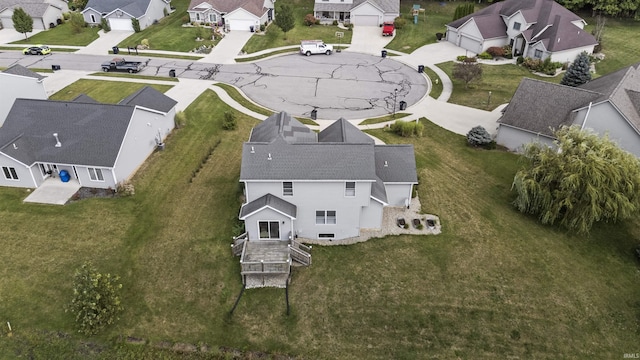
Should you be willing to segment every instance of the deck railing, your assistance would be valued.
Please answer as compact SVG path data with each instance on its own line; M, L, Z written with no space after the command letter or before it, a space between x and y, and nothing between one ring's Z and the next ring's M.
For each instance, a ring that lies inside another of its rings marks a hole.
M241 262L241 275L254 274L286 274L290 272L290 265L289 261L262 261L258 262Z
M311 266L311 253L312 247L305 245L294 240L290 241L289 249L292 260L293 260L303 265L307 266Z
M240 256L242 253L244 246L245 243L247 239L247 234L246 232L238 236L234 237L233 238L233 242L231 246L232 250L232 254L235 256Z

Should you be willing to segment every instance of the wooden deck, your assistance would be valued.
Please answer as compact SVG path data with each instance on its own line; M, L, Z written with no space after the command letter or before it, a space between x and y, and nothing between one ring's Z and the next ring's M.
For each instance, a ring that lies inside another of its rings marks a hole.
M247 239L246 233L234 238L234 243L231 245L233 254L241 257L240 261L241 267L241 275L246 288L265 287L278 287L282 288L286 287L291 271L291 266L294 261L307 266L311 264L311 248L294 241L285 241L251 240Z

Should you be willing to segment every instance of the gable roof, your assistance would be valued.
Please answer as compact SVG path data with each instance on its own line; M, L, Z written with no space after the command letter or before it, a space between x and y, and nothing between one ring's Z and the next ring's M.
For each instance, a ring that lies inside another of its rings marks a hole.
M2 71L3 73L15 75L25 77L34 78L38 80L42 80L46 78L46 77L36 73L23 66L19 64L16 64Z
M417 172L415 160L414 149L412 145L404 144L398 145L375 145L375 161L376 173L383 182L387 183L417 183Z
M44 0L0 0L0 12L1 12L9 8L14 9L20 7L28 14L32 17L40 18L44 15L47 9L51 7L61 10L63 10L52 4L48 3Z
M272 142L277 138L281 138L290 143L313 142L317 142L317 135L306 126L285 112L281 112L270 116L261 123L253 128L250 135L249 142Z
M99 102L85 94L80 94L75 98L70 101L76 102L89 103L93 103L98 104Z
M135 105L150 109L157 110L166 113L170 111L178 102L155 89L149 86L145 86L118 103L122 105Z
M220 13L225 14L232 12L238 9L243 9L257 17L261 17L269 10L264 5L264 0L191 0L188 9L193 10L197 8L200 4L206 3L212 6L217 11Z
M30 166L36 161L66 164L109 167L114 165L131 120L137 107L133 104L101 104L85 95L78 97L72 101L60 101L25 99L16 99L0 131L0 152ZM58 134L61 146L57 148L54 133ZM173 101L163 94L159 94L164 98Z
M374 143L374 140L358 129L352 124L343 118L340 118L318 134L318 142L361 143Z
M570 125L573 121L574 112L593 103L608 101L615 106L636 130L640 132L640 63L638 63L586 83L577 87L571 87L527 78L523 79L499 121L500 123L549 136L553 136L553 132L549 128L556 129L563 125Z
M323 2L316 2L314 5L314 11L340 11L347 12L358 7L367 2L371 3L375 7L379 8L385 13L399 13L400 4L399 0L355 0L350 4L339 3Z
M573 24L574 21L583 20L578 16L553 0L506 0L495 3L479 11L447 24L447 27L458 28L473 19L484 39L506 36L506 23L503 18L509 18L519 12L531 26L522 33L528 42L537 42L542 41L548 51L554 52L597 44L596 39L586 31Z
M521 82L498 122L507 125L548 136L553 136L553 130L557 130L563 125L570 125L572 121L572 114L574 110L582 107L599 98L601 94L579 88L556 84L528 78L524 78Z
M269 193L264 195L253 201L245 204L241 207L239 219L244 220L248 216L265 208L271 208L293 219L295 219L297 215L297 206Z
M146 14L146 12L152 0L89 0L83 12L87 11L88 9L92 9L102 14L108 14L118 9L136 18L139 18Z

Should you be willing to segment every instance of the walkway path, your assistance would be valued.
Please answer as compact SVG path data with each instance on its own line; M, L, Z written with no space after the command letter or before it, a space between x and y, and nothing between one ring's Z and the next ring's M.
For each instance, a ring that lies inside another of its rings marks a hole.
M225 35L213 49L210 54L208 54L202 59L198 61L203 62L222 64L232 64L236 63L234 59L240 54L244 46L254 33L243 31L231 31Z

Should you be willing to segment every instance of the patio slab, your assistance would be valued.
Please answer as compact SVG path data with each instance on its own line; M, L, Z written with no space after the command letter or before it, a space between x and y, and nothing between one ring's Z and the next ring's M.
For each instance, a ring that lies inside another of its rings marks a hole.
M79 183L73 179L65 183L58 178L49 178L29 195L22 202L60 205L64 205L81 187Z

